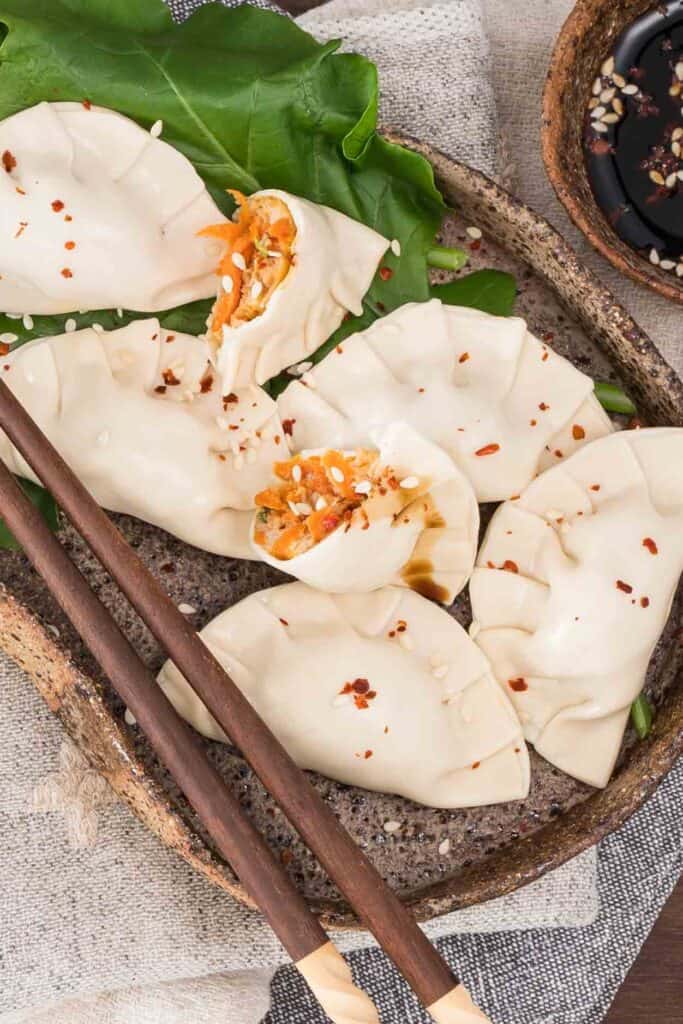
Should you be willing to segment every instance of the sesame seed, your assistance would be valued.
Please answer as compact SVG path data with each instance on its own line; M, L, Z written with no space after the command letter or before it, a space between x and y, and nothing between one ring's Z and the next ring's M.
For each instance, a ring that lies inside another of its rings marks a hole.
M344 473L336 466L332 466L330 470L330 475L334 481L339 483L343 483L345 479Z
M116 315L118 319L122 319L124 314L122 308L117 308L116 313Z
M466 228L466 233L470 238L474 240L478 240L482 238L482 231L478 227L474 226L470 226Z
M401 256L401 247L400 242L396 239L392 239L390 248L392 252L397 258Z
M419 486L419 479L415 476L409 476L400 481L400 487L403 489L413 489Z
M666 270L673 270L676 265L675 261L667 259L660 261L660 265L661 269Z
M309 516L313 512L312 508L310 504L306 502L297 503L297 515L302 516Z
M312 361L305 361L296 365L293 369L294 374L300 376L306 373L312 369L313 365Z
M659 254L655 248L651 248L649 255L650 262L654 265L659 265L660 261Z
M93 323L92 328L95 332L99 334L104 333L104 327L99 323Z
M591 113L591 118L598 120L603 117L603 116L607 111L605 106L596 106Z
M621 119L617 113L606 113L601 119L602 124L616 124Z
M297 483L301 481L302 477L302 470L301 466L297 464L293 467L292 472L292 479Z
M178 610L185 615L191 615L196 613L196 608L189 604L185 603L180 603L178 606Z
M618 73L614 72L612 75L612 80L618 88L623 88L626 84L626 80L623 76Z
M385 822L383 826L384 831L388 834L391 834L399 830L401 826L400 822L394 820L390 820Z
M440 856L444 856L448 854L450 850L450 839L447 838L441 842L438 848L438 852Z
M261 281L255 281L250 290L250 295L252 299L257 299L263 291L263 285Z
M610 56L607 60L604 61L601 67L601 73L606 76L611 76L615 68L615 64L614 57Z
M24 314L6 313L4 314L8 319L13 320L20 320L22 319Z
M225 293L228 294L232 293L234 285L233 279L230 276L226 275L222 277L222 287Z
M626 95L636 95L638 92L638 87L634 84L627 84L622 87L622 93Z
M246 263L244 257L241 253L233 252L231 258L233 265L242 271L246 271Z
M153 138L159 138L162 133L164 125L162 120L158 120L151 126L150 133Z
M25 314L22 319L24 328L28 331L33 330L34 324L33 317L29 314Z
M600 121L595 121L592 126L594 130L600 133L606 133L608 130L608 126Z
M649 173L649 177L655 184L660 185L665 185L665 180L663 176L659 171L655 170L651 170Z
M592 88L592 92L594 96L598 96L602 89L602 81L600 77L596 77L593 84Z
M77 328L77 324L75 319L69 318L65 323L64 328L65 326L65 333L71 333L75 332Z
M298 515L296 503L290 500L289 499L287 503L291 512L296 516Z
M616 89L613 87L605 89L601 92L599 98L602 103L607 103L611 101L614 97L616 93Z
M138 724L134 716L130 710L126 708L124 715L124 719L127 724L132 726Z
M363 481L359 481L354 487L355 493L363 495L368 495L372 488L372 484L368 479Z
M315 504L315 511L321 511L326 508L327 508L327 504L324 498L319 497Z

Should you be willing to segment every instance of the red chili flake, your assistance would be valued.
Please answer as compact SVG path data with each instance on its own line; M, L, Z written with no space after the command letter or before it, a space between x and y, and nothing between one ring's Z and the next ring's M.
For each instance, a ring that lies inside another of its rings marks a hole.
M90 100L85 98L82 102L82 106L89 112L92 108L92 104Z
M547 350L544 350L542 357L542 361L547 361L548 357L549 359L549 354Z
M342 688L339 692L340 695L347 695L353 692L353 688L352 683L346 682Z
M176 336L175 334L169 334L166 339L166 343L171 343L175 340Z
M165 384L169 386L176 386L180 384L180 380L176 376L171 368L166 368L162 373L162 378Z
M554 338L554 332L548 331L541 335L543 341L547 342L551 342Z
M2 155L2 163L5 170L8 174L17 166L17 161L13 154L9 150L5 150Z
M338 354L343 354L343 348L341 345L337 345L336 348L337 355Z
M158 333L156 333L152 335L151 338L152 341L156 341L158 338Z
M600 491L601 487L601 485L597 484L592 484L594 485L590 485L590 490L596 492Z
M572 427L572 436L574 440L580 440L584 439L586 435L585 430L582 426L578 424L574 424Z
M167 389L166 385L159 385L154 388L155 392L159 394L165 394L167 390Z
M390 630L388 634L389 638L394 638L396 635L396 630Z
M289 622L285 619L283 617L279 617L279 621L285 626L289 626Z
M531 419L530 421L530 425L531 427L535 427L537 424L537 420L535 419Z
M616 585L617 589L627 594L631 594L633 590L633 587L627 583L621 580L617 580Z
M287 436L293 436L293 429L296 419L286 419L282 421L283 432Z
M73 217L71 215L67 214L66 216L65 214L64 221L68 223L69 223L73 221Z
M645 537L642 542L642 546L646 548L652 555L658 555L658 548L656 543L651 537Z
M173 562L168 562L160 565L160 571L166 573L170 573L175 570L175 566Z
M10 350L10 346L8 344L4 343L0 343L0 356L4 356L8 354Z
M11 367L10 364L4 364L3 369L5 371L9 371Z
M380 268L379 273L380 278L384 281L389 281L393 276L393 269L384 266Z
M487 563L487 567L490 569L495 569L496 567L494 562L490 560L488 560Z
M515 753L519 753L521 752L521 748L519 747L515 747L514 750Z
M397 625L397 631L401 633L407 631L407 622L404 620L398 620Z
M331 513L330 515L324 517L321 523L322 527L325 532L331 532L336 529L340 522L340 517Z
M66 250L71 251L75 249L76 247L76 242L74 241L67 241L64 246Z
M540 402L538 408L542 411L546 411L551 407L544 402Z
M27 194L25 190L18 186L15 189L16 193L20 194L25 196Z
M229 426L229 430L231 431L235 431L239 430L239 425L235 424L230 424Z
M366 678L361 678L359 677L352 682L351 686L354 691L359 694L365 694L369 691L370 687L369 682Z
M425 388L424 387L420 387L419 389L418 387L418 393L422 394L423 393L425 392Z
M481 247L481 239L476 239L469 243L470 250L474 252L478 251Z
M643 422L637 417L632 417L628 423L628 429L641 429L643 426Z
M293 854L290 849L285 849L281 851L280 856L281 863L286 867L292 862L293 858Z
M468 352L466 351L461 354L458 360L459 363L461 364L469 360L470 357Z
M59 200L54 200L51 205L54 212L60 212L64 209L65 205L63 201Z
M273 439L275 444L276 445L280 445L281 441L281 439L280 435L275 435Z
M528 690L528 685L526 681L523 677L516 677L508 680L508 684L514 692L523 692Z
M223 397L222 400L224 410L227 410L227 406L230 404L234 404L239 402L239 397L235 393L231 393Z
M516 495L512 495L508 500L512 501L516 501L520 499L520 494L514 494Z
M557 449L552 453L558 458L563 458L563 453L561 450Z
M481 763L480 761L476 761L471 765L471 769L474 770L478 769Z
M371 750L366 750L364 754L364 759L368 759L372 757L373 755L373 751Z
M384 734L388 734L389 732L389 728L390 727L386 726L384 728Z
M213 375L209 373L206 373L200 382L200 392L203 394L209 393L212 388L214 380Z
M516 574L519 570L517 565L514 561L507 559L509 560L505 560L502 566L502 569Z
M15 239L21 236L24 232L28 226L28 222L20 222L18 229L14 237Z
M227 461L226 457L223 453L219 453L218 456L219 460L225 462Z
M650 602L649 598L646 596L642 596L640 599L640 603L641 607L646 608L649 606Z
M485 456L497 453L500 449L500 445L496 443L493 443L486 445L474 452L476 456Z
M69 268L64 268L61 270L61 274L64 278L69 279L73 277L73 273L71 269Z

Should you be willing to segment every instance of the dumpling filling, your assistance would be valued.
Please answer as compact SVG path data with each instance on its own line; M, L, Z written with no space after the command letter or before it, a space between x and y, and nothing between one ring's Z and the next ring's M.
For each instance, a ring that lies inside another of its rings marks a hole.
M378 451L359 449L351 454L329 449L320 454L298 455L287 461L274 464L274 473L284 482L280 486L268 488L255 496L257 512L254 541L274 558L286 561L303 554L342 527L347 530L353 527L368 529L372 520L379 515L397 515L420 494L428 490L429 482L413 476L401 480L390 466L381 465Z
M250 198L232 189L230 193L238 204L236 220L208 227L199 233L203 237L214 238L226 243L227 248L216 272L222 277L222 288L212 313L210 328L212 334L220 336L223 327L237 327L258 317L265 311L273 293L286 277L294 261L293 246L297 231L292 215L283 200L273 194L257 195Z

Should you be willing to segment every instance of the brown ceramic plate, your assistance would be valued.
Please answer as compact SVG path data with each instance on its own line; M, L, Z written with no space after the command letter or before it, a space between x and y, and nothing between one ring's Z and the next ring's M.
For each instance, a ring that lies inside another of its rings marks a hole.
M532 753L533 785L526 802L456 811L429 810L400 798L370 793L315 777L315 784L397 892L421 919L507 893L567 860L621 824L658 784L683 748L683 680L677 664L680 602L652 662L647 686L658 711L654 733L641 744L629 733L615 776L606 790L598 793L564 775ZM426 147L407 142L431 159L448 203L458 211L445 223L444 240L466 244L465 226L478 225L486 232L480 250L472 255L472 266L494 266L515 272L519 283L518 308L538 333L587 372L622 383L637 401L644 423L681 424L683 386L646 337L547 223L478 173ZM190 810L152 755L138 731L125 725L122 709L21 553L0 553L0 646L24 667L76 742L143 822L212 882L245 899L228 866L215 854ZM119 526L177 603L185 602L197 609L191 620L200 628L219 611L253 591L284 579L265 565L217 558L190 548L157 529L126 517L116 517ZM207 742L209 752L317 912L336 925L354 925L354 917L238 755L226 747ZM162 664L162 652L68 526L61 540L154 670ZM453 612L463 623L469 619L466 597L457 602ZM389 820L400 822L400 830L388 836L382 825ZM438 847L449 837L450 853L439 856Z
M649 262L620 239L597 204L588 180L583 152L583 127L592 84L599 72L602 63L612 52L615 42L624 30L642 14L656 7L656 0L578 0L560 33L552 56L543 99L542 150L547 173L560 200L576 225L601 254L622 272L670 299L683 303L683 280Z

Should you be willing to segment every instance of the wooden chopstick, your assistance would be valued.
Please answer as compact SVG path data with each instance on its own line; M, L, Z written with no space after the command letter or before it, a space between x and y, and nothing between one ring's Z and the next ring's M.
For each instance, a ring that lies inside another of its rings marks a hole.
M362 852L200 638L115 527L4 383L0 380L0 426L78 530L179 669L236 746L363 921L399 969L438 1024L468 1024L487 1020L403 905ZM29 531L23 530L18 538L31 558L33 543ZM134 715L142 722L142 718L131 704ZM54 585L62 589L58 578Z
M198 736L177 713L150 672L50 530L4 464L0 461L0 512L66 614L122 698L132 710L157 755L167 767L208 830L218 850L230 864L335 1024L347 1024L349 1020L380 1024L376 1009L369 997L353 984L350 969L329 940L315 916L209 759Z

